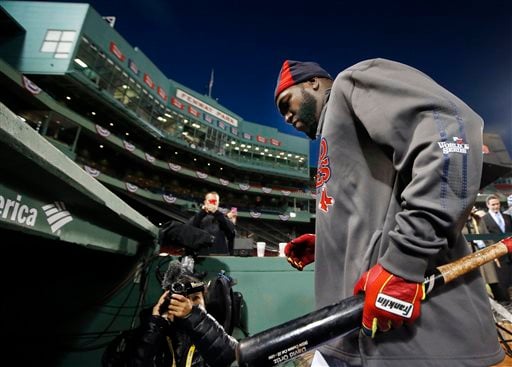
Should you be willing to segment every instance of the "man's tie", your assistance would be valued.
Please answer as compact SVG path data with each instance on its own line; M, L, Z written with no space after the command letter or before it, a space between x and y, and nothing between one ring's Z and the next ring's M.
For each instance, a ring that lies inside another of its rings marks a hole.
M497 223L503 233L505 232L505 225L504 220L502 214L498 212L496 215Z

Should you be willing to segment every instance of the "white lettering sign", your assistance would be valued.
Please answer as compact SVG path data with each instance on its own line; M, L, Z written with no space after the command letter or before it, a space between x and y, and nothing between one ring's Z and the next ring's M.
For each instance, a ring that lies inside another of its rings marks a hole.
M15 200L9 199L4 197L0 195L0 217L5 220L18 223L19 224L24 224L28 226L33 227L35 224L38 212L36 208L30 208L26 205L21 203L22 195L17 195Z
M238 120L227 114L194 97L180 89L177 89L176 93L176 97L177 97L186 102L200 109L233 126L238 128Z

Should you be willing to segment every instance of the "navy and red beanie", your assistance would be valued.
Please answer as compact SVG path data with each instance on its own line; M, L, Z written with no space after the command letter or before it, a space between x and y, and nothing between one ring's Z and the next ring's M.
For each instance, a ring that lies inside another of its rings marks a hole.
M292 86L311 79L315 77L322 77L332 79L329 73L322 68L315 62L304 62L289 60L285 60L282 66L278 78L274 96L276 101L280 93Z

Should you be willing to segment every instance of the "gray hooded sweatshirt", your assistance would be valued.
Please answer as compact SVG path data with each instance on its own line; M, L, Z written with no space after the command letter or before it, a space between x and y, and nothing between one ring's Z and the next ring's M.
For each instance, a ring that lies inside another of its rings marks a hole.
M323 108L317 133L321 140L316 187L317 197L315 285L317 308L324 307L352 295L354 285L364 272L379 262L389 272L408 280L419 282L437 266L451 262L467 254L469 250L461 231L478 192L482 165L482 119L462 101L423 73L409 66L383 59L375 59L361 62L343 71L336 77ZM504 355L497 338L495 326L484 284L479 272L474 271L432 292L422 304L420 317L415 323L384 333L378 333L374 339L355 333L322 346L322 352L358 365L376 367L399 366L450 366L479 367L492 365L502 360Z

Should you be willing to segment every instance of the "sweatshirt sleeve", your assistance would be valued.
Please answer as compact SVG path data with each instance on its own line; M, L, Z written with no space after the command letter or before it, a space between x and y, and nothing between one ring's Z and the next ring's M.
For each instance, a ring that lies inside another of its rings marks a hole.
M409 280L421 282L430 257L454 243L458 237L479 190L482 162L482 119L463 102L420 71L402 64L382 59L376 59L362 64L352 70L347 70L345 76L351 88L345 96L349 102L358 121L364 126L373 141L389 152L398 175L401 209L395 216L397 225L389 234L390 243L379 263L390 272Z

